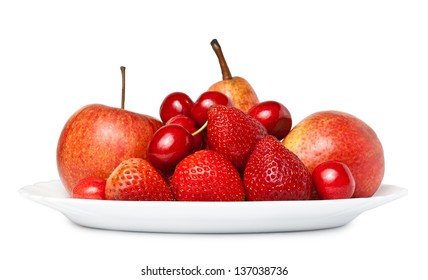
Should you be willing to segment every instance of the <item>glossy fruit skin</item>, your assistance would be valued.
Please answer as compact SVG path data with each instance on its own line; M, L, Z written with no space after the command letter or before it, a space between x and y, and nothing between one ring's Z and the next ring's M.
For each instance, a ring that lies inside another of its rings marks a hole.
M384 156L382 145L374 130L364 122L356 117L350 114L338 111L321 111L308 116L298 123L282 141L284 145L298 156L305 164L311 173L318 164L327 161L339 161L347 164L354 177L356 185L353 197L371 197L378 189L383 179L385 167Z
M171 201L175 199L169 186L161 175L147 160L139 158L131 158L121 162L110 175L107 180L106 187L106 200L120 200L143 201Z
M353 176L349 168L345 163L336 161L328 161L322 163L315 167L312 173L313 179L318 196L322 199L344 199L351 198L355 190L355 181Z
M202 93L199 97L195 102L193 107L191 111L191 117L200 128L207 120L207 115L208 109L214 105L224 105L228 107L232 107L233 105L231 99L224 94L220 92L216 91L209 91Z
M258 98L254 90L247 80L241 77L236 76L232 76L228 66L221 47L216 38L211 41L211 45L218 59L220 67L222 74L222 81L217 82L212 85L207 91L218 91L223 93L229 97L236 108L246 113L255 105L259 102Z
M101 178L93 177L88 177L79 181L73 189L72 196L72 198L88 199L105 200L105 194L106 180Z
M89 177L107 178L114 169L122 160L133 157L146 158L148 145L155 131L162 126L161 122L153 117L121 109L98 104L91 104L81 108L70 117L64 126L59 138L57 146L57 166L60 178L67 191L72 195L72 190L79 180Z
M230 162L220 154L212 150L200 150L190 155L181 161L177 166L171 180L171 187L177 200L184 201L241 201L245 199L245 195L242 181L238 172Z
M255 146L260 139L267 135L267 132L264 126L254 118L234 107L228 107L221 105L217 105L210 108L208 112L207 139L209 148L214 150L225 156L229 160L230 160L239 172L243 171L249 157Z
M253 151L246 165L243 177L247 200L256 201L289 200L309 200L314 189L311 175L306 167L297 156L284 147L280 141L272 135L268 135L259 141Z
M282 104L276 101L265 101L260 103L259 103L250 109L247 113L250 115L262 123L262 124L267 130L268 134L275 136L277 139L282 140L289 132L292 126L292 120L291 115L288 109Z
M179 162L193 151L194 143L193 137L186 128L180 125L170 124L162 127L156 131L148 147L148 160L154 167L163 170L173 169Z
M223 93L230 98L235 107L246 113L254 106L259 103L257 95L252 87L247 80L241 77L235 76L230 79L220 81L216 83L209 87L208 91L218 91Z
M167 121L166 125L173 124L180 125L182 126L186 129L192 134L196 131L197 131L196 124L190 117L182 115L178 115L173 117ZM202 148L205 141L205 134L206 136L205 130L193 136L194 140L194 144L193 151L196 151L201 149Z
M171 118L177 115L191 116L191 110L194 103L192 99L186 94L182 92L173 92L166 96L161 104L159 112L161 119L164 124Z

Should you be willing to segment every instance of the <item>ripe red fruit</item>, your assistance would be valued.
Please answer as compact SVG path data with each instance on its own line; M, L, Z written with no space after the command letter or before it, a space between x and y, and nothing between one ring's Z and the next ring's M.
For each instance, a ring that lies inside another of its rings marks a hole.
M318 194L321 199L342 199L351 198L355 190L355 181L353 176L349 168L345 163L336 161L328 161L322 163L315 167L312 174L316 190Z
M230 98L224 94L220 92L216 91L208 91L201 94L194 104L191 113L191 117L199 127L203 126L207 120L207 113L210 107L214 105L224 105L230 107L234 106Z
M159 172L146 160L139 158L131 158L121 162L111 174L107 180L106 189L106 199L113 200L120 200L163 201L169 201L174 200L171 190Z
M105 194L106 180L101 178L93 177L88 177L79 181L73 189L72 194L72 198L89 199L93 199L104 200L105 198Z
M162 127L156 131L148 147L148 161L155 167L162 170L166 170L174 168L179 162L193 151L194 140L193 137L187 129L180 125L170 124Z
M251 155L246 166L243 177L247 200L309 200L313 189L313 185L311 175L306 167L297 156L284 147L280 141L273 136L269 135L258 142Z
M318 164L327 161L340 161L346 163L351 171L356 183L356 188L353 195L354 198L371 197L379 189L385 172L385 163L383 147L375 131L366 123L360 119L347 113L338 111L321 111L308 116L298 123L282 141L285 146L302 160L308 168L311 173Z
M196 124L190 117L182 115L178 115L173 117L167 121L166 125L173 124L180 125L184 127L186 129L192 134L197 131ZM202 132L198 133L195 135L193 135L194 140L194 144L193 151L199 150L203 147L205 134L203 130Z
M257 142L267 134L265 127L255 119L235 107L228 107L220 105L217 105L210 108L208 112L207 138L209 147L223 155L232 162L239 172L242 172L253 149Z
M243 185L239 174L232 164L220 154L212 150L200 150L188 156L179 163L176 168L171 180L171 186L174 194L177 200L186 201L242 201L245 197Z
M194 103L190 97L186 94L181 92L173 92L166 96L161 104L159 112L161 119L165 124L170 118L180 114L191 117L191 110Z
M163 125L160 121L147 115L140 114L122 109L98 104L92 104L83 107L74 113L65 124L58 141L57 148L57 165L59 176L67 191L71 194L73 188L79 180L89 177L107 178L115 167L122 161L130 157L146 158L148 145L155 131Z
M236 76L232 76L230 70L223 54L222 49L219 43L216 39L211 40L211 45L218 59L221 68L222 76L222 81L217 82L210 86L209 90L214 90L219 91L225 94L230 97L235 107L247 113L250 108L259 102L257 95L252 87L248 81L241 77Z
M261 122L263 126L267 129L268 134L275 136L279 140L283 139L289 132L292 126L292 120L291 115L288 109L282 104L278 102L274 101L264 101L256 105L249 110L248 114L256 119Z

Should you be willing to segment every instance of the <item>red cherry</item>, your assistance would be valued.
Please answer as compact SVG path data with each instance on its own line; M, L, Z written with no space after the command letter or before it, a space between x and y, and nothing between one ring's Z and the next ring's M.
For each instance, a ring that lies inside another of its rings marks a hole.
M194 141L193 137L187 129L180 125L174 124L169 124L162 127L156 131L148 146L148 160L154 167L163 170L167 170L172 169L185 157L190 154L193 150Z
M191 110L194 103L190 97L186 94L181 92L173 92L166 96L162 103L160 107L160 114L161 120L165 123L171 118L180 114L191 117Z
M196 125L194 121L194 120L189 117L182 115L177 115L168 120L166 124L168 125L171 124L175 124L183 126L186 129L192 134L197 131ZM204 132L199 133L195 134L197 135L193 135L194 141L194 147L193 151L196 151L201 149L203 145L204 141Z
M72 198L89 199L93 199L104 200L105 198L105 194L106 180L104 179L99 178L95 177L88 177L79 181L73 189L72 194Z
M355 188L355 181L353 176L349 168L345 163L336 161L328 161L322 163L315 167L312 174L316 190L318 194L321 199L340 199L351 198L354 192Z
M283 139L289 132L291 128L292 124L292 120L291 115L287 108L282 104L278 102L274 101L265 101L258 104L252 107L248 113L251 116L257 119L267 130L268 134L275 136L279 140Z
M234 106L230 98L224 94L220 92L216 91L208 91L201 94L194 104L191 111L191 117L200 128L207 120L207 112L210 107L217 104L226 106L230 107Z

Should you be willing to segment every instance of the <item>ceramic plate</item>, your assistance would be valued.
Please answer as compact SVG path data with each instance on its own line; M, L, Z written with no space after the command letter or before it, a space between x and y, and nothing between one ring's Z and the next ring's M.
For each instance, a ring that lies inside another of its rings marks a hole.
M133 201L117 201L74 199L70 198L60 181L51 181L39 183L21 188L19 193L24 197L52 208L59 211L76 224L88 227L115 230L151 232L213 233L240 233L296 231L313 230L337 227L347 224L363 212L399 198L407 194L407 190L398 186L388 185L382 185L373 197L333 200L293 201L239 202L167 202L151 201L147 202Z

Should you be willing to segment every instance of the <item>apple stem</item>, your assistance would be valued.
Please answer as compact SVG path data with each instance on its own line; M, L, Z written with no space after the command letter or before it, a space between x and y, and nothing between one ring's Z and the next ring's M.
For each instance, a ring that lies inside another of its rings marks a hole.
M232 79L232 76L227 64L220 45L217 40L218 39L214 39L211 41L211 45L214 51L217 56L221 68L223 79L224 80L228 80Z
M195 136L201 132L207 127L208 121L206 121L199 129L192 133L192 136Z
M121 109L124 109L125 107L125 71L126 67L125 66L121 66L120 68L122 76L122 87L121 104Z

